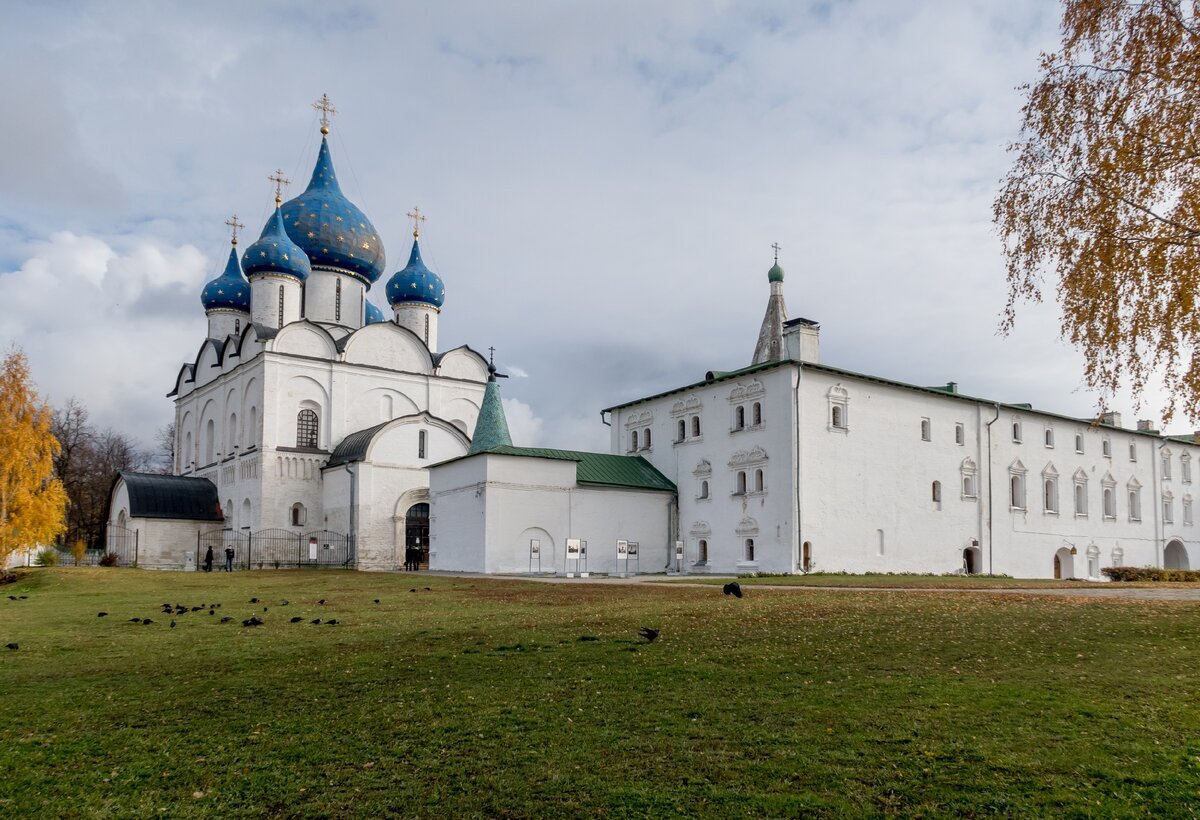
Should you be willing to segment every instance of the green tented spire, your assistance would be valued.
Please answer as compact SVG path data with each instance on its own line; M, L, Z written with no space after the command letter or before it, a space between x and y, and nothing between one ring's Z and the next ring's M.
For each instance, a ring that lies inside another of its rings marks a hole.
M489 367L489 379L485 391L468 455L484 452L500 446L511 446L512 443L503 408L497 381L497 372L493 362Z

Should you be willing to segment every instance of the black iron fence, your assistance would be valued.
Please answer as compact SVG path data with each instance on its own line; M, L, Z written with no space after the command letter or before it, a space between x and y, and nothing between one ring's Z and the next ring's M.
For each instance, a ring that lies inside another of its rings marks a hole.
M213 570L222 570L225 565L225 549L234 549L233 567L237 569L355 568L356 560L353 539L347 534L324 530L301 532L278 528L249 533L222 527L198 534L196 554L196 566L204 569L207 552L211 546L214 555Z
M103 552L92 550L87 551L88 561L98 565L129 567L136 567L138 559L138 548L139 534L138 530L115 525L107 525L105 537L105 547Z

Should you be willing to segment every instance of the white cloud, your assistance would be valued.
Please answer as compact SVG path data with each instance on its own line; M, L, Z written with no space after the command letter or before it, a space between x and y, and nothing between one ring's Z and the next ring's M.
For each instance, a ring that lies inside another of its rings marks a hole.
M532 407L514 398L503 398L502 402L511 438L515 446L535 446L541 443L541 432L543 425L543 420L536 415Z

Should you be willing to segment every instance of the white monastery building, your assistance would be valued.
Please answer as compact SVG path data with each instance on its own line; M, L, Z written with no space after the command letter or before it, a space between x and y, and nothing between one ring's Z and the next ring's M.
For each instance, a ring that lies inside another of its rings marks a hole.
M368 294L385 276L384 246L369 220L340 190L327 141L328 117L323 116L321 148L307 190L277 207L239 260L236 229L227 268L202 291L209 331L192 362L183 366L174 384L176 452L173 476L122 473L113 483L108 542L146 568L191 568L207 548L234 547L239 568L320 565L391 571L405 566L478 572L956 572L1099 579L1105 566L1140 565L1187 569L1200 558L1194 511L1193 466L1200 452L1193 438L1160 435L1148 421L1126 430L1115 412L1091 421L960 394L955 383L926 388L822 365L817 322L787 316L779 261L768 271L768 305L749 366L603 410L612 441L610 454L513 446L506 426L494 365L465 345L441 351L436 324L446 296L443 282L421 261L418 211L408 263L382 285L393 315L387 320Z

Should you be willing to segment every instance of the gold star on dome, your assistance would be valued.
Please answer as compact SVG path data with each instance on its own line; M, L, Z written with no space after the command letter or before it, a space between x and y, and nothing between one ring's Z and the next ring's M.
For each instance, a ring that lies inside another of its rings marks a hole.
M369 244L364 242L363 244L362 242L361 248L368 251L370 250L370 246Z
M314 238L316 234L312 230L307 233L308 238Z
M343 221L343 217L341 216L335 216L335 220L338 222L342 222Z
M289 261L289 255L285 253L283 255L283 260L288 261Z

